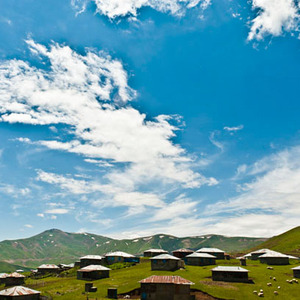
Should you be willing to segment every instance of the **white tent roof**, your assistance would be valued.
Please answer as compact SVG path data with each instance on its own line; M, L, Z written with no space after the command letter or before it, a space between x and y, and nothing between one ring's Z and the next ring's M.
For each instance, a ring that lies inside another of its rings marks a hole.
M234 266L219 266L211 270L214 271L220 271L235 272L249 272L249 271L243 268Z
M105 256L107 257L111 257L115 256L131 258L135 257L135 256L121 251L117 251L115 252L111 252L106 254Z
M160 254L162 255L155 256L151 258L151 260L156 259L161 260L159 259L174 260L180 260L180 259L172 255L168 254Z
M207 258L216 258L216 257L210 254L206 253L192 253L192 254L185 256L188 258L192 257Z
M97 271L101 271L112 270L109 268L105 267L101 265L90 265L88 266L87 266L78 270L78 271L87 272Z
M216 253L222 253L226 252L217 248L202 248L196 251L197 253L202 252L207 253L205 252Z
M0 295L5 296L23 296L27 295L40 294L40 292L23 286L16 286L14 287L0 291Z
M147 252L160 253L168 253L168 251L161 249L148 249L150 250L146 250L143 252Z
M39 266L38 269L59 269L59 267L57 265L53 264L43 264Z
M84 259L89 259L100 260L104 258L104 256L96 255L87 255L79 258L81 259L79 260Z

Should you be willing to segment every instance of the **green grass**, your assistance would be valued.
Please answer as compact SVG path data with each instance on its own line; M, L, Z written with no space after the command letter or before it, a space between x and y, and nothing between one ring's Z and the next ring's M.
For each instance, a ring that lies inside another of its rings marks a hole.
M112 270L110 273L110 278L93 281L98 290L96 293L90 293L90 299L106 299L107 291L108 287L114 287L118 289L118 293L126 293L140 286L139 281L151 275L178 275L190 280L195 283L192 287L203 291L213 296L225 299L256 299L259 297L253 294L253 290L264 289L265 299L280 299L293 300L299 299L300 291L300 284L290 284L285 281L293 278L291 268L300 263L291 261L291 265L285 266L273 266L274 270L268 270L267 265L254 261L247 261L248 265L245 267L250 271L249 276L254 282L254 284L238 283L212 282L211 277L211 272L212 266L203 267L187 266L185 270L179 270L175 272L155 271L150 271L150 261L142 259L140 264L127 268ZM32 288L42 291L44 295L52 296L55 299L66 299L74 300L85 299L86 295L82 295L84 288L85 281L76 279L76 271L71 271L70 276L61 278L55 277L49 277L41 280L27 279L26 284ZM218 261L218 265L239 265L239 260L232 260L230 261ZM279 291L279 296L274 295L274 290ZM270 280L270 276L277 278L277 281ZM272 287L267 286L267 282L272 282ZM281 289L276 288L281 285Z
M275 237L271 238L265 242L253 248L252 250L255 250L265 248L271 249L276 251L297 256L300 256L300 227L295 228Z
M30 269L26 267L18 265L16 265L5 262L0 261L0 273L8 273L15 272L17 270L21 269L25 271L29 271Z

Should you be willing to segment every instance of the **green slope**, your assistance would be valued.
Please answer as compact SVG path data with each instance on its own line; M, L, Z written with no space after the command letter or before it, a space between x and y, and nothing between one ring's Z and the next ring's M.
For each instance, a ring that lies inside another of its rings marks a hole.
M300 255L300 226L299 226L277 236L274 236L258 246L257 246L250 250L256 250L262 248L266 248L274 250L280 252L292 255L299 257Z
M0 273L8 273L15 272L17 270L21 270L21 269L25 271L30 271L30 269L23 266L15 265L11 264L6 262L0 261Z
M180 238L163 234L134 239L117 240L89 233L68 233L55 229L51 229L30 238L17 240L7 240L0 243L0 260L4 260L13 263L32 267L36 267L42 263L68 263L73 262L83 255L90 254L102 254L116 250L120 250L134 254L142 254L144 250L151 248L162 248L170 252L179 248L190 248L196 250L202 247L217 247L228 252L242 251L256 246L267 239L262 239L242 237L226 237L218 235L208 235L204 236Z
M151 271L150 262L148 259L141 259L141 263L132 267L115 270L110 271L110 278L92 281L97 288L97 292L83 295L85 280L76 280L76 274L75 270L70 272L67 277L49 277L41 279L27 279L25 284L29 287L41 291L43 296L47 296L52 299L67 300L77 300L90 299L107 300L107 289L112 287L117 288L118 293L126 293L140 286L139 281L152 275L178 275L195 283L192 288L200 290L220 299L251 300L259 299L257 295L252 292L256 290L264 289L264 299L275 300L273 299L299 300L299 284L290 284L285 280L291 280L293 277L291 268L297 266L298 262L292 261L291 265L281 266L274 266L273 270L267 269L265 264L262 264L257 261L249 261L246 268L250 271L249 275L253 283L214 282L211 278L211 270L214 266L206 266L202 267L194 266L186 266L185 269L181 269L174 272L162 271ZM239 260L234 259L229 261L218 261L218 265L223 265L240 266ZM279 296L274 296L274 290L278 290ZM268 282L272 282L272 287L267 286ZM276 277L276 281L270 279L270 277ZM196 299L208 299L200 297ZM280 285L280 289L276 288Z

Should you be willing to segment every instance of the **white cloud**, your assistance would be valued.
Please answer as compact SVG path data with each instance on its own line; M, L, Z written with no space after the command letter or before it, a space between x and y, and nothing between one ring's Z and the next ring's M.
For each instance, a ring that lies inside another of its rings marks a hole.
M195 7L200 4L202 9L206 9L210 4L211 0L72 0L71 2L73 6L79 13L84 11L88 2L93 1L96 5L98 13L105 15L110 18L113 19L117 17L132 16L136 16L139 9L143 7L150 7L158 11L165 13L169 13L176 16L181 16L185 14L186 10Z
M29 228L33 228L33 226L29 224L25 224L27 225L24 225L24 227Z
M87 162L102 164L106 166L116 163L126 163L126 168L113 168L106 176L109 186L113 186L126 193L136 192L139 185L156 181L166 184L175 184L187 188L194 188L203 185L213 185L218 182L213 178L207 178L192 170L193 161L179 145L174 144L171 140L175 135L177 128L170 123L171 116L161 115L152 120L146 120L146 115L131 107L128 103L137 94L127 84L128 77L120 61L113 59L107 55L87 50L86 55L79 55L68 47L53 44L48 48L29 39L27 43L32 53L42 59L48 60L49 66L44 69L39 69L19 60L10 60L0 63L0 88L1 120L5 122L14 123L18 122L36 125L46 125L52 128L53 124L63 124L69 127L69 141L63 141L59 137L55 140L44 140L34 142L25 137L18 139L23 142L42 145L51 149L81 154ZM60 185L76 194L85 193L86 186L84 182L76 181L76 185L70 180L64 181L64 177L53 176L41 171L38 176L39 180ZM101 186L93 185L94 191L102 190ZM127 187L124 191L124 183Z
M245 127L242 125L238 125L240 126L232 126L234 127L225 126L223 129L230 132L235 132L243 129Z
M263 39L267 35L278 36L282 34L283 30L288 31L298 30L299 20L299 6L298 1L290 0L252 0L252 8L257 11L257 15L251 22L251 28L250 32L248 36L248 40L259 40Z
M173 202L169 204L166 204L154 214L154 217L150 220L153 221L157 221L168 220L184 216L190 216L194 215L196 207L199 204L195 201L191 201L183 196L182 196L180 197L179 197Z
M49 209L51 210L46 210L45 213L48 214L65 214L69 213L69 210L67 209Z
M230 227L233 233L246 234L266 236L279 233L291 228L299 225L300 203L300 145L277 153L262 159L251 166L244 166L239 169L240 175L249 176L256 176L253 180L240 186L241 193L237 196L226 201L219 202L209 206L205 210L204 215L215 216L219 221L217 225L207 227L222 234ZM225 221L220 215L228 215ZM265 219L265 226L259 226L259 224L263 224ZM255 223L257 223L257 228L253 228Z
M80 197L86 196L85 204L86 212L91 211L99 215L101 209L109 207L124 207L128 210L122 215L124 218L144 212L155 222L169 219L166 213L173 214L174 218L185 216L184 210L195 209L196 203L186 199L168 200L168 194L186 189L198 188L204 185L210 186L219 183L213 178L207 178L193 169L197 163L197 159L187 154L183 148L172 141L178 128L171 123L178 122L178 117L162 115L150 120L146 115L131 107L130 102L136 94L128 85L128 76L120 61L114 59L103 53L97 53L86 49L86 55L80 55L66 46L61 46L54 43L48 48L29 39L28 46L34 55L46 62L44 69L40 69L20 60L8 60L0 63L0 118L1 122L18 123L46 126L55 133L57 129L57 137L47 140L32 141L26 137L18 138L19 142L29 143L32 147L37 145L60 151L75 153L83 157L85 162L105 167L105 173L99 172L97 179L85 178L75 178L77 175L64 175L38 170L36 180L56 186L63 190L73 194L75 201L80 201ZM36 216L56 219L56 215L69 213L75 206L51 207ZM62 126L64 135L59 135ZM107 226L111 223L107 221Z
M37 180L60 186L60 188L67 190L72 193L75 194L86 194L99 191L101 191L105 188L102 185L95 183L90 184L83 180L79 180L71 178L64 177L64 176L53 173L45 172L41 170L38 170Z
M9 184L6 184L0 183L0 192L10 195L15 198L17 198L21 196L24 196L30 194L31 190L29 188L25 188L17 187L13 185Z
M211 143L219 149L222 151L220 152L224 152L224 145L216 139L216 135L220 134L219 133L218 131L215 131L211 133L209 139Z

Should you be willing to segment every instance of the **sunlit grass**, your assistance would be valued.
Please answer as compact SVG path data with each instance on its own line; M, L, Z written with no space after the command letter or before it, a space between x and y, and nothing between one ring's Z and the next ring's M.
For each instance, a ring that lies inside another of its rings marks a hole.
M300 284L291 284L285 281L292 278L292 269L298 262L292 260L291 265L283 266L273 266L273 270L267 269L267 265L254 261L247 261L246 267L249 271L249 277L253 280L254 284L240 283L213 282L211 279L211 270L213 266L200 267L192 266L186 266L186 269L173 272L157 271L151 271L150 265L150 261L142 259L140 264L130 267L110 271L110 278L93 281L94 285L98 288L98 292L89 294L90 299L106 299L107 289L111 287L117 288L119 293L126 293L140 286L139 281L151 275L178 275L194 282L193 288L201 290L215 297L226 299L255 299L259 297L253 294L253 291L263 289L265 299L287 299L285 300L299 299L300 291ZM83 299L84 286L85 281L76 279L76 272L72 271L67 275L71 277L50 277L38 280L30 279L26 281L27 285L35 289L42 291L43 295L49 295L56 299ZM218 265L239 265L239 260L232 260L230 261L218 261ZM269 282L273 283L271 287L266 286ZM278 291L279 295L274 295L274 290ZM276 282L269 277L276 277ZM282 287L279 290L278 286Z

